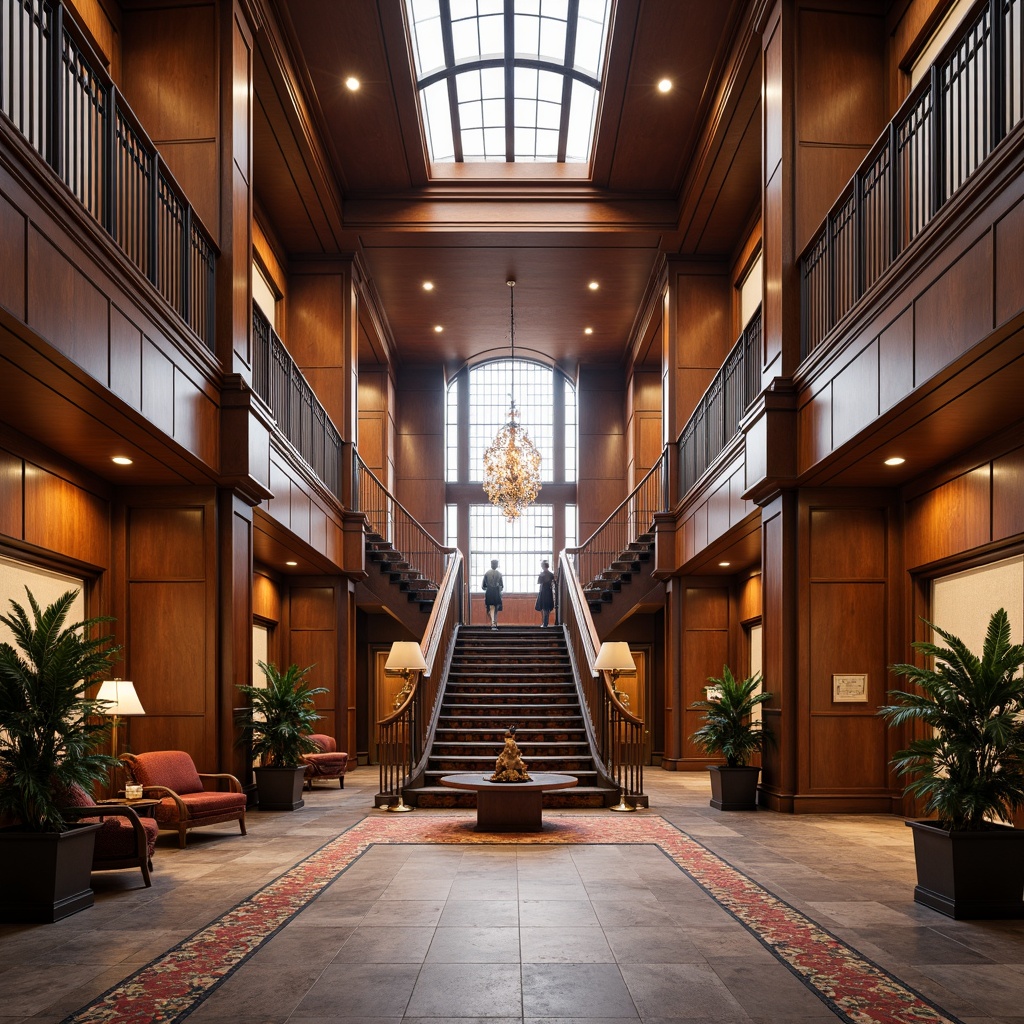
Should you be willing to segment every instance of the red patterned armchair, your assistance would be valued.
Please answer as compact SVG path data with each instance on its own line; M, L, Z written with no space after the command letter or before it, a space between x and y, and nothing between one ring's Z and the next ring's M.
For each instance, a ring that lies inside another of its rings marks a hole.
M313 781L317 779L339 779L340 788L344 788L344 779L348 764L348 752L338 752L335 739L325 734L312 734L308 737L320 748L319 752L300 755L305 765L304 785L311 790Z
M158 833L158 824L153 818L141 818L129 805L97 805L91 796L78 786L73 786L67 794L68 818L73 817L80 822L102 824L96 835L92 871L140 867L146 887L151 887L152 858Z
M126 754L120 756L132 781L144 787L144 796L161 799L153 812L160 830L177 830L180 848L186 847L186 833L188 829L216 823L238 820L242 836L246 834L245 813L247 799L234 775L198 773L190 755L183 751L153 751L136 755Z

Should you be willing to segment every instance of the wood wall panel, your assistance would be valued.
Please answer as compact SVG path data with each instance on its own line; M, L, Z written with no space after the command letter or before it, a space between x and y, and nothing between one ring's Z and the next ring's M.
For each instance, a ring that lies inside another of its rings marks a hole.
M579 466L577 490L580 542L589 537L626 496L628 445L626 433L626 401L625 382L620 368L595 365L581 366L577 390L578 414Z
M1024 532L1024 448L1019 448L1005 456L994 461L992 465L992 540L1001 540Z
M0 535L22 539L24 530L24 508L23 495L24 465L21 459L9 452L0 449Z
M273 623L279 623L281 619L281 613L282 599L279 587L270 577L260 572L256 572L253 576L252 593L253 615Z
M886 519L884 510L877 508L817 507L811 509L809 514L810 576L814 579L884 578L886 574Z
M1024 201L1020 201L995 224L995 325L1001 325L1024 308L1024 261L1020 258L1024 249Z
M446 391L442 366L438 365L404 368L395 386L402 397L395 410L395 494L399 501L419 518L425 529L437 538L441 538L445 516L444 464L445 456L444 424Z
M739 621L744 622L760 618L762 614L762 576L760 572L740 582L737 605Z
M208 644L214 644L213 623L208 621L207 581L179 582L161 580L152 582L134 581L128 585L129 609L126 651L131 660L131 672L141 701L149 716L215 715L215 703L210 699L212 683L207 674Z
M148 715L131 719L126 738L134 752L157 750L184 750L190 753L199 772L218 772L221 766L215 754L205 742L207 729L205 716L201 714L194 715L160 716L152 714L137 683L137 688Z
M797 417L798 443L798 465L800 472L808 469L832 451L832 388L830 380L818 388L811 399L800 406Z
M855 435L877 417L879 379L877 343L872 343L863 350L834 378L832 386L832 447L836 448Z
M219 409L216 403L212 400L176 366L174 372L174 439L194 453L207 465L216 468L220 465L219 427L220 423Z
M915 301L915 384L919 385L987 336L993 325L993 235L989 231L976 243Z
M99 567L108 565L110 556L109 506L106 501L71 482L34 464L26 462L24 485L24 540L42 549L86 562Z
M309 676L317 686L325 686L330 692L315 699L318 710L339 712L346 707L344 674L338 672L343 666L342 649L338 646L342 641L339 632L338 589L334 586L319 586L296 584L288 589L288 650L283 660L304 667L315 666Z
M143 338L142 356L142 411L150 421L166 434L174 436L174 365L166 355L147 338Z
M0 251L5 252L4 273L0 275L0 303L22 321L26 319L25 270L27 251L27 222L24 214L14 206L0 192Z
M289 621L291 630L332 630L335 626L336 614L333 587L320 587L304 586L291 588L289 592Z
M204 532L206 527L204 506L193 507L161 508L137 507L129 511L129 527L131 539L128 554L128 573L133 578L178 580L199 579L205 577Z
M105 296L68 256L61 252L33 226L28 240L28 265L31 269L28 280L27 307L27 323L56 349L96 379L107 383L108 300Z
M313 666L308 678L316 686L325 686L330 693L314 697L317 709L335 709L338 705L335 683L337 672L336 658L337 640L334 631L306 631L293 629L290 634L290 663L294 663L302 667Z
M812 772L813 788L837 793L848 792L861 793L865 790L886 790L889 782L885 755L887 729L884 721L875 715L856 719L819 716L813 719L809 732L808 743ZM842 751L842 756L836 756L837 751Z
M727 630L729 626L729 599L728 590L723 587L689 587L685 590L683 611L686 631Z
M142 409L142 332L117 306L111 304L110 315L109 385L113 392L134 408Z
M914 368L914 331L913 306L906 309L880 333L878 340L879 368L879 413L885 412L913 390Z
M990 504L991 466L986 464L960 476L908 502L906 506L905 549L906 567L911 569L970 549L989 542L991 538L991 515Z

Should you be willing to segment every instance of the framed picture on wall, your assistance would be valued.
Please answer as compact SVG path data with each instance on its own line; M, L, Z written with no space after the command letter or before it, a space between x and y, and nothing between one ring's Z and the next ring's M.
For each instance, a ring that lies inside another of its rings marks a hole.
M832 674L832 699L834 703L853 702L868 702L868 674Z

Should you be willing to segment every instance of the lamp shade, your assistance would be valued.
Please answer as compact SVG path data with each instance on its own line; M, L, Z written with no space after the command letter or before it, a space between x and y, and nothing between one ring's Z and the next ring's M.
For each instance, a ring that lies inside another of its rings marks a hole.
M146 715L131 680L115 679L102 682L96 700L107 704L102 713L111 716L131 716Z
M410 642L400 641L393 643L385 665L385 671L397 672L410 671L425 671L427 667L418 642Z
M636 672L636 667L627 642L606 642L601 645L595 664L595 669L613 672Z

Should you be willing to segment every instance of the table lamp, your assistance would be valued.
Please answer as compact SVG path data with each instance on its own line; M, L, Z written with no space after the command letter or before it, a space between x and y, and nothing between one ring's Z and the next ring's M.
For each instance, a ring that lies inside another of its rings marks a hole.
M121 717L146 715L131 680L115 679L102 681L96 701L105 704L102 713L112 717L111 757L117 758L117 735Z

